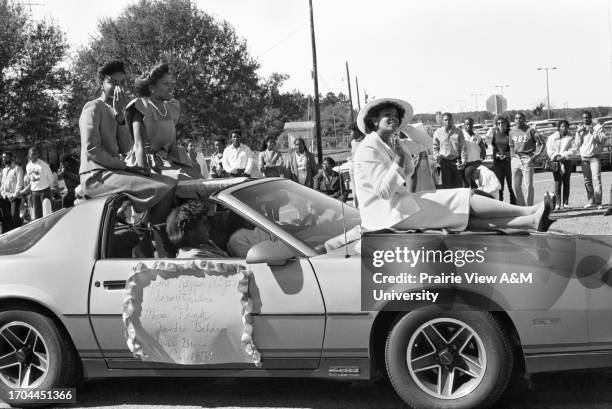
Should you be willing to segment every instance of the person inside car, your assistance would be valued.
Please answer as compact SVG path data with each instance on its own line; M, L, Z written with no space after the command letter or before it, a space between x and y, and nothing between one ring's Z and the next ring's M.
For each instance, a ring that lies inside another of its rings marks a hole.
M360 211L363 228L370 230L386 229L390 228L400 230L441 228L459 231L466 229L484 231L503 228L548 230L553 221L549 219L549 215L554 206L554 197L546 191L543 204L529 207L520 207L477 195L472 196L470 189L462 188L410 193L408 185L415 168L411 157L397 140L390 138L402 125L408 123L413 113L412 106L403 100L384 98L369 102L359 113L357 123L367 136L357 149L355 163L356 189L361 202Z
M202 202L195 200L191 200L173 209L168 217L167 222L166 229L169 239L178 250L176 258L225 258L229 255L216 245L210 238L210 223L208 219L208 207Z
M230 256L241 258L245 258L251 247L259 243L270 239L270 235L260 228L253 225L245 220L241 217L232 212L227 219L231 230L237 229L231 234L227 243L227 249Z

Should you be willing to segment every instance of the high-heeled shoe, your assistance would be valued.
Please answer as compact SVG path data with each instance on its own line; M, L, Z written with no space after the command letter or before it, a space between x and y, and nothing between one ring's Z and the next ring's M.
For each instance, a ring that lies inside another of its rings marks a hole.
M556 221L549 218L551 212L555 207L556 203L556 199L553 195L552 197L549 192L546 192L544 196L544 210L541 218L538 225L538 232L544 232L548 231L549 227Z

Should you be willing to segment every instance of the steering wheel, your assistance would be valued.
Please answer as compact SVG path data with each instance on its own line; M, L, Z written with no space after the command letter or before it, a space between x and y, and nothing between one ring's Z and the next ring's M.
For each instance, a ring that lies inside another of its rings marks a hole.
M305 227L316 226L317 216L311 213L309 213L301 220L299 226L301 227Z

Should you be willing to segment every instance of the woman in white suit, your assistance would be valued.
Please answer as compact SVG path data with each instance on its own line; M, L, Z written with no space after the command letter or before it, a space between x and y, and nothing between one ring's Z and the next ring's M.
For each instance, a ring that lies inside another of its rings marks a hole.
M506 228L547 230L553 221L548 217L554 206L554 198L546 192L543 204L527 207L515 206L477 195L471 196L471 189L450 189L410 193L414 168L411 156L396 139L390 138L402 125L406 125L412 117L413 110L410 104L402 100L385 98L372 101L362 108L356 122L366 136L355 152L355 184L360 203L362 225L369 230L392 228L400 230L438 228L445 228L451 230L485 230Z

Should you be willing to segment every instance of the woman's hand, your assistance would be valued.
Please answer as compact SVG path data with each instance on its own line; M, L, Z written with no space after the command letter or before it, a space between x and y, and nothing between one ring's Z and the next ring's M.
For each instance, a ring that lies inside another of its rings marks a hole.
M394 152L397 155L394 159L395 163L396 163L401 167L403 167L404 162L406 155L406 154L398 140L399 139L392 139L391 142L391 147Z

